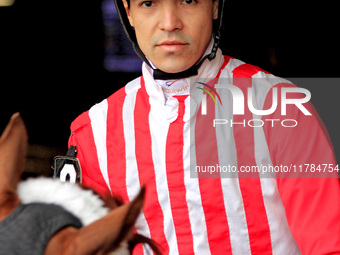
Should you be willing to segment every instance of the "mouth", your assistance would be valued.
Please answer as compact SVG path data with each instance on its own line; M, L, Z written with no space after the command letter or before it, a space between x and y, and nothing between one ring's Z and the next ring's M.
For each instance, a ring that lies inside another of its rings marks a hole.
M181 50L189 44L184 42L173 40L167 40L160 43L155 46L160 49L162 51L168 53L172 53L177 52Z

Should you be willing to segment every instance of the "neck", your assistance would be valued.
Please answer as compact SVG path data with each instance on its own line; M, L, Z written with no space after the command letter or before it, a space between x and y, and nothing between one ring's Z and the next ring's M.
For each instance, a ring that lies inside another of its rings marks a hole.
M20 201L18 197L17 192L13 190L7 190L0 193L0 221L1 221L6 218L9 214L13 212L20 203Z
M224 58L222 54L221 50L218 49L216 56L212 61L205 61L198 70L198 75L187 78L168 80L158 80L154 79L153 74L153 69L148 65L144 62L142 67L142 71L145 83L146 90L148 94L154 101L158 101L162 104L166 104L168 96L165 92L176 92L176 90L170 90L177 87L177 92L184 92L185 87L180 91L179 90L183 87L178 88L179 84L178 81L188 82L189 86L188 94L196 93L195 87L198 79L202 82L207 82L211 79L215 77L218 73L224 61ZM171 85L170 87L161 85L167 82ZM165 91L164 92L163 88L168 90ZM170 84L175 81L176 83ZM169 95L173 97L173 94Z
M193 66L185 71L178 73L168 75L156 68L150 60L148 60L152 68L147 68L154 77L156 82L161 86L166 100L171 96L180 95L188 95L190 90L189 83L186 78L192 76L197 75L199 66ZM198 62L203 63L208 56L212 50L214 42L213 37L205 52L202 56Z

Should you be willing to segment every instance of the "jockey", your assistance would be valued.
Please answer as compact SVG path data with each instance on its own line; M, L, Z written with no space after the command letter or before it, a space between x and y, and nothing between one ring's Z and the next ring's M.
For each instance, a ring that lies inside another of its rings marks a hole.
M288 105L285 117L276 107L281 94L287 91L296 91L296 86L261 69L228 56L224 56L218 47L223 14L224 0L114 0L124 28L136 51L143 61L142 75L82 114L72 123L69 144L77 147L77 156L81 166L83 184L93 188L103 195L119 195L126 202L131 201L137 194L142 184L146 183L146 200L143 211L136 224L136 231L155 240L163 247L165 254L283 254L340 254L340 188L333 148L324 125L310 102L296 93L291 93L296 98L290 100L303 100L304 104ZM249 90L253 93L247 104L236 104L236 93L246 95ZM321 173L305 169L305 165L327 169ZM140 247L135 254L148 254L147 247ZM232 84L226 90L222 84ZM250 101L255 109L248 107ZM248 173L252 169L262 170ZM241 114L234 113L242 108ZM263 173L270 170L269 176Z

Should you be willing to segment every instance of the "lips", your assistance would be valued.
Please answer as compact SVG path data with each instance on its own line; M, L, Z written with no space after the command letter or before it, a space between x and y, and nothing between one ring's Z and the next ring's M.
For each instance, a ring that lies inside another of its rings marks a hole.
M173 40L166 40L161 43L156 45L160 50L165 52L167 53L171 53L176 52L181 50L188 45L187 43L179 41Z

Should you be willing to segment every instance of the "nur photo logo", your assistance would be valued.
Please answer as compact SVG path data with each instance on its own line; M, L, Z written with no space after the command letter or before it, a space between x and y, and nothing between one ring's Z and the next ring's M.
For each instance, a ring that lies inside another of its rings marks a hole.
M245 115L245 111L248 111L257 118L245 119L241 122L234 122L232 118L228 119L214 118L212 123L215 128L218 125L224 125L228 124L231 126L238 124L245 126L247 125L251 127L261 127L267 123L273 128L279 121L283 127L294 127L298 125L298 121L293 118L286 119L287 115L287 108L292 107L296 107L306 116L312 115L308 109L303 105L311 100L311 92L304 88L290 86L286 87L278 86L274 86L270 87L264 97L263 94L264 89L259 85L252 87L241 88L235 85L226 83L216 80L217 84L211 85L212 81L208 84L201 82L197 82L200 86L196 88L206 92L202 94L201 105L201 115L207 115L207 110L208 106L207 101L207 94L213 100L215 108L221 107L221 110L231 110L227 108L232 108L232 115ZM270 107L265 109L263 107L265 103L260 101L271 101ZM268 118L274 114L275 114L276 118ZM266 83L262 82L265 89ZM257 81L257 84L261 84L261 81Z

